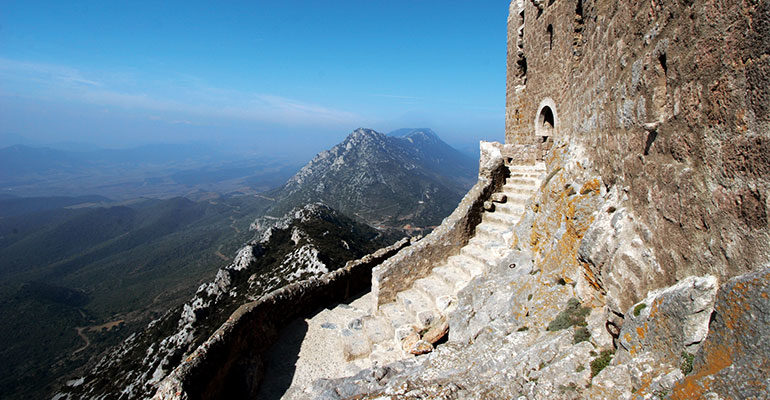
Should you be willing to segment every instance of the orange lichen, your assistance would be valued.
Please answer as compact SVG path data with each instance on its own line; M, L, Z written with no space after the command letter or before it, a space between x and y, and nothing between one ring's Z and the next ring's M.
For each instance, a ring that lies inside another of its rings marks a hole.
M709 391L711 380L709 377L717 373L732 364L732 354L728 347L724 346L704 349L705 361L703 366L694 374L687 377L675 386L671 398L673 400L700 399Z
M647 328L647 324L645 321L644 326L645 327L640 326L636 328L637 335L639 336L639 339L644 339L646 332Z
M600 181L597 179L592 179L584 184L581 188L580 191L580 195L584 195L588 194L592 192L597 193L599 192L600 185Z

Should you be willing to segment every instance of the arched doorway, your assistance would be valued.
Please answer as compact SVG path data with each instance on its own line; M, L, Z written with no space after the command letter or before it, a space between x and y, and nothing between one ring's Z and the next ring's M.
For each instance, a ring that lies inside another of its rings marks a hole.
M535 133L535 141L538 143L545 143L553 140L552 137L557 133L559 121L554 102L551 98L547 98L542 100L538 109L534 123Z
M542 136L542 142L546 142L549 137L553 135L554 127L555 124L553 111L550 107L546 106L541 109L537 122L539 126L540 130L539 136Z

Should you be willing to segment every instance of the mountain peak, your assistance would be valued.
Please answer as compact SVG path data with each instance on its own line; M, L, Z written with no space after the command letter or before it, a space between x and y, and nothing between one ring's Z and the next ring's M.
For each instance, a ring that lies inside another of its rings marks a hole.
M444 143L429 129L409 129L406 137L392 137L367 128L357 128L341 143L319 154L293 177L274 196L281 200L274 205L271 213L280 214L295 206L311 202L321 201L343 213L377 226L401 227L408 223L419 226L432 226L438 224L475 181L475 163Z
M373 129L360 127L360 128L355 129L349 136L355 137L366 136L372 136L377 137L382 136L384 135L374 130Z

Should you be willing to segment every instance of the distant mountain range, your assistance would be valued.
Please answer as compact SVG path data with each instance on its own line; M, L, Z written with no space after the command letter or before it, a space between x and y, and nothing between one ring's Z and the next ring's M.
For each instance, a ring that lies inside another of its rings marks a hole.
M125 200L140 197L168 198L178 196L200 199L212 193L229 193L238 192L250 194L267 190L279 186L300 168L297 163L276 159L235 157L215 150L208 146L196 144L155 144L126 149L103 149L78 151L16 145L0 149L0 194L31 197L99 195L115 200Z
M281 188L271 193L277 202L270 212L280 214L294 207L311 202L320 201L346 214L375 226L394 227L399 228L405 225L414 225L420 227L435 226L454 209L459 201L476 180L477 162L444 143L431 129L407 129L396 131L390 136L368 129L361 128L356 130L340 143L329 150L320 153L296 174Z

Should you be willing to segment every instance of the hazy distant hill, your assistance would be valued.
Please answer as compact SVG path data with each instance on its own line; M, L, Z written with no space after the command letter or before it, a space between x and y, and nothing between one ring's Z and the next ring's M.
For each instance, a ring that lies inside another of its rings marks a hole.
M111 201L107 198L102 196L89 195L91 196L84 196L70 197L66 196L46 197L21 198L13 196L0 197L0 217L8 217L38 212L52 209L77 206L98 203L106 203Z
M155 144L127 149L103 149L78 151L16 145L0 149L0 192L26 197L35 196L80 196L86 194L100 195L116 200L123 200L141 197L169 198L175 196L184 196L197 199L207 196L209 192L224 193L240 192L248 194L268 190L281 185L299 168L298 164L283 160L229 155L215 150L209 146L196 144Z
M375 226L381 225L399 227L409 224L425 227L436 225L454 209L461 198L475 181L477 167L476 162L445 143L429 129L412 129L397 131L397 136L389 136L370 129L361 128L355 131L339 144L328 150L320 153L288 181L283 187L272 194L278 201L271 212L281 213L295 206L317 201L321 201L352 217L360 219Z

